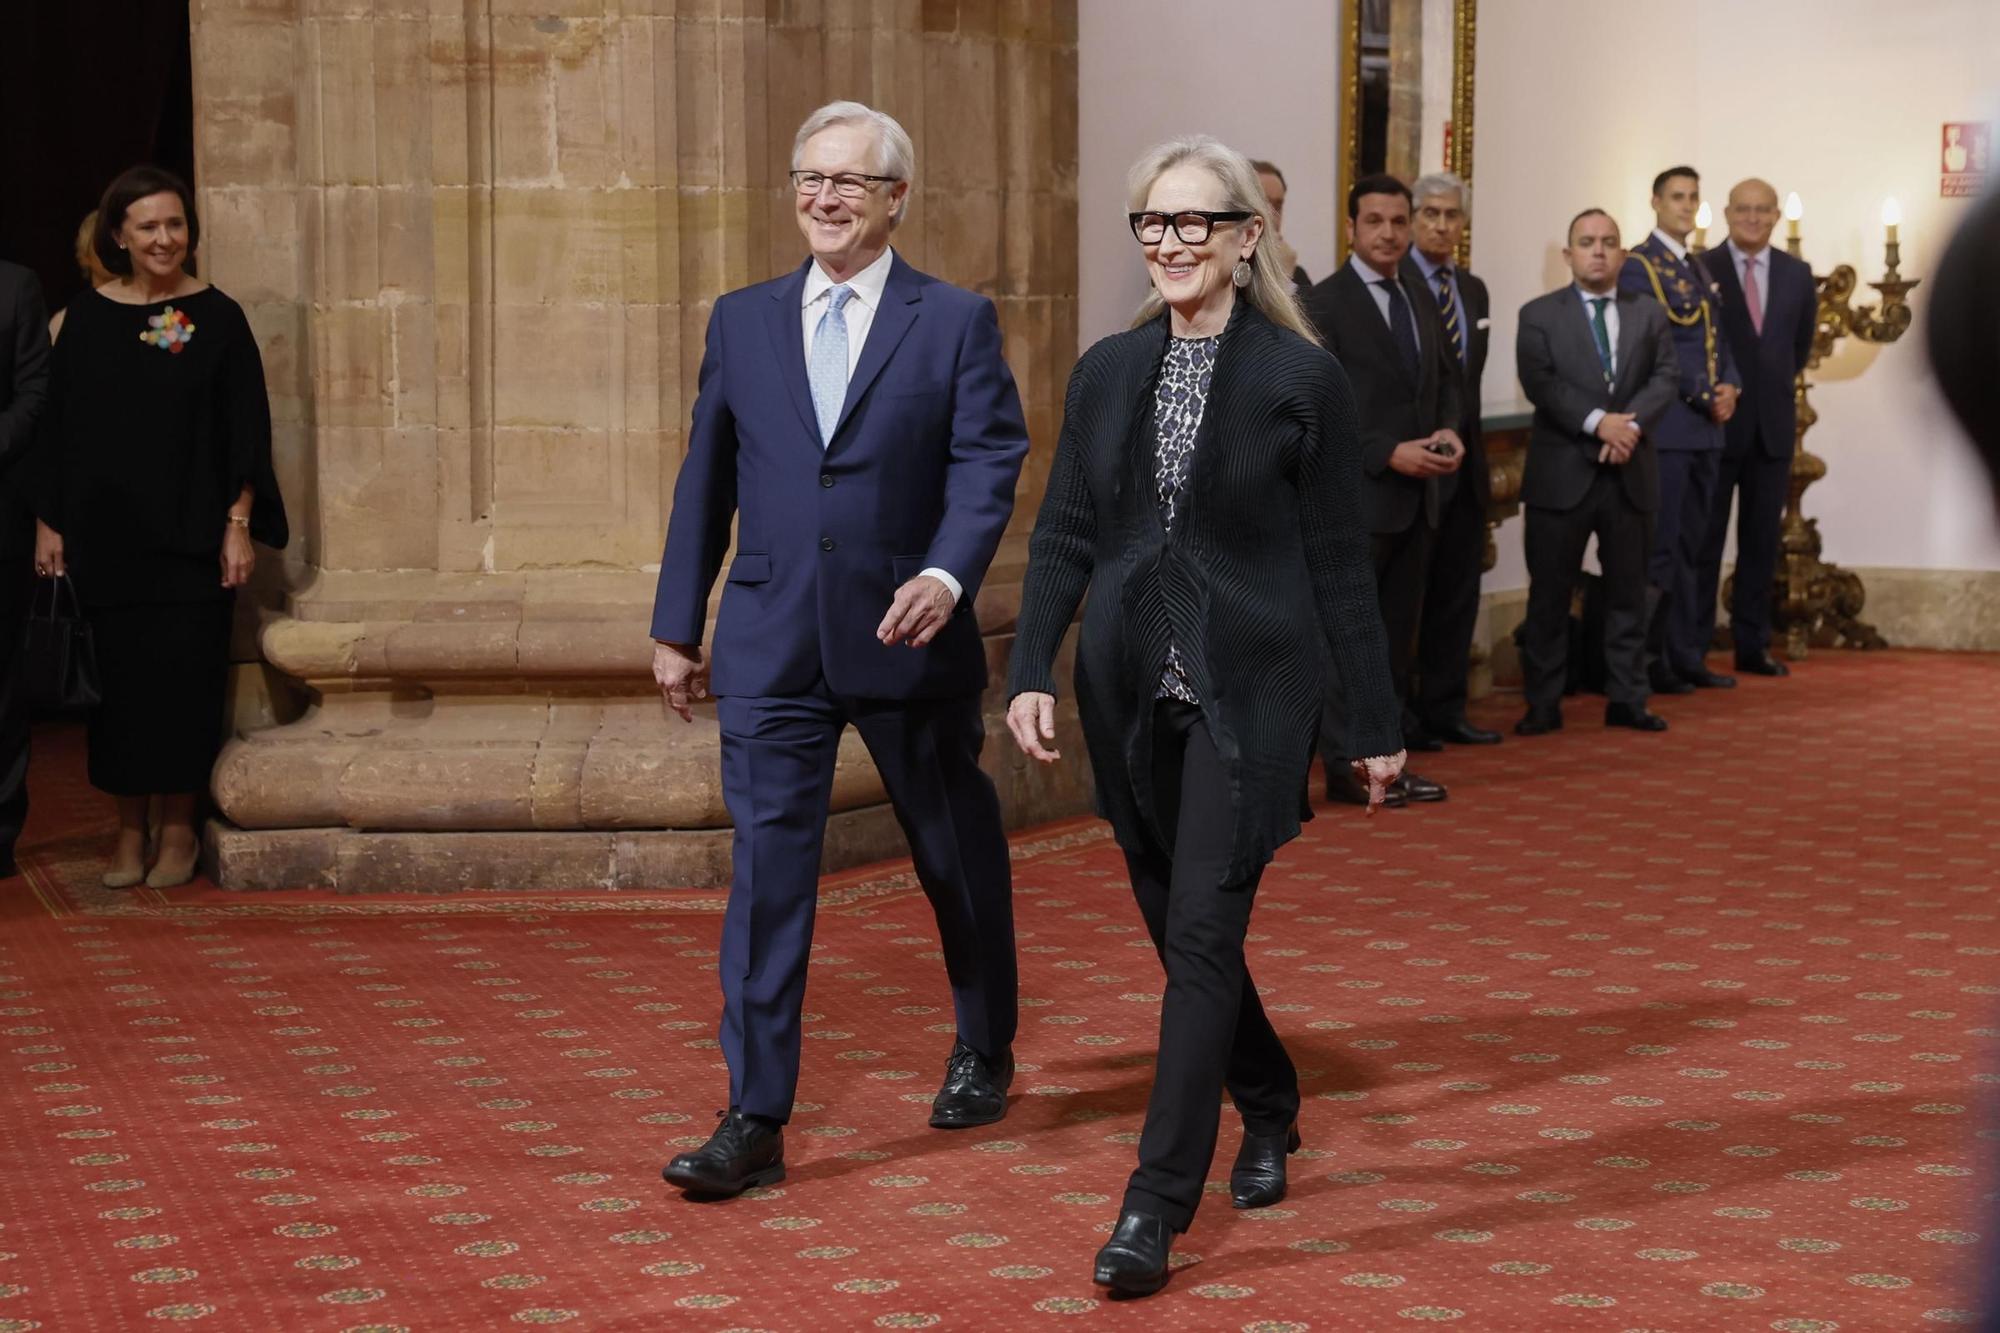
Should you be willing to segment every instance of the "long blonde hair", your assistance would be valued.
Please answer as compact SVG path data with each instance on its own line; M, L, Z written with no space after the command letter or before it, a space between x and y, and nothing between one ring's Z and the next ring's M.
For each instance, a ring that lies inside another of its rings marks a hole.
M1223 188L1223 211L1252 212L1264 222L1266 239L1272 236L1269 201L1248 158L1209 135L1196 135L1164 141L1145 152L1128 172L1128 208L1135 213L1144 209L1154 183L1164 172L1182 165L1196 165L1208 171ZM1317 345L1322 340L1304 315L1293 292L1291 274L1281 272L1262 240L1250 257L1251 281L1237 293L1268 318ZM1154 320L1167 306L1157 290L1150 290L1134 316L1133 328Z

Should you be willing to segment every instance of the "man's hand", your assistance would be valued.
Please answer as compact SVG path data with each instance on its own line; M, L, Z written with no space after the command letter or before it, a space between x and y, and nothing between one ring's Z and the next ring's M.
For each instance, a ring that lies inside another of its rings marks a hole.
M1598 422L1595 432L1603 444L1597 457L1599 462L1621 464L1628 460L1640 439L1640 432L1632 413L1606 413Z
M1433 436L1400 442L1394 448L1388 460L1389 467L1400 474L1419 479L1445 475L1455 471L1464 449L1453 432L1442 431ZM1433 452L1429 447L1433 441L1447 436L1455 451L1447 453Z
M1046 763L1058 760L1061 752L1044 746L1043 742L1055 738L1054 717L1055 699L1051 694L1028 691L1015 696L1008 706L1006 718L1009 729L1020 749L1031 757Z
M956 605L951 591L943 582L931 575L919 574L900 586L877 631L878 640L888 646L906 642L913 648L920 648L928 644L949 621Z
M709 663L702 647L655 641L653 673L668 708L687 722L692 722L691 701L708 698Z
M1733 416L1740 400L1740 392L1737 386L1725 383L1716 385L1711 407L1712 418L1718 424L1727 423Z

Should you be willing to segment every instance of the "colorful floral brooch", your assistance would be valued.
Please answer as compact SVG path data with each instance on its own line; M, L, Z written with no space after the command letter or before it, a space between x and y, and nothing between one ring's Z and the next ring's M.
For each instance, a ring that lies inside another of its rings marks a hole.
M166 306L160 314L148 318L149 329L139 335L141 341L177 354L188 344L196 330L196 326L185 313L171 306Z

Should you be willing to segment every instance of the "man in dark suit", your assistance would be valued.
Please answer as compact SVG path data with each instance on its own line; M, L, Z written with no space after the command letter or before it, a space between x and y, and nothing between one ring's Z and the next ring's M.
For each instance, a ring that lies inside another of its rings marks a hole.
M1515 730L1525 736L1561 729L1572 590L1588 540L1596 535L1602 577L1608 686L1605 725L1664 732L1666 720L1649 711L1644 655L1646 568L1660 481L1650 434L1677 394L1678 368L1665 309L1656 302L1616 290L1624 255L1615 221L1595 207L1573 219L1563 254L1575 282L1528 302L1520 312L1516 344L1518 377L1535 408L1522 486L1530 591L1520 650L1528 710Z
M39 282L29 269L0 261L0 877L16 874L14 850L28 811L29 718L25 694L19 674L23 622L31 592L34 525L29 499L30 462L37 422L48 396L49 358L48 318Z
M1777 193L1767 182L1751 178L1732 187L1724 213L1730 232L1727 244L1700 257L1722 293L1722 327L1742 379L1742 400L1724 428L1725 439L1708 532L1700 563L1701 642L1705 645L1713 635L1720 570L1732 497L1737 501L1737 548L1731 611L1731 633L1737 670L1765 676L1788 676L1788 668L1771 655L1772 609L1782 514L1787 497L1796 435L1795 381L1811 357L1817 314L1817 288L1808 264L1769 245L1779 213Z
M1411 749L1433 748L1443 740L1463 744L1497 744L1501 734L1471 725L1466 716L1470 655L1480 604L1480 583L1485 559L1490 479L1480 426L1481 383L1489 344L1489 297L1483 281L1456 262L1469 211L1469 191L1457 175L1438 173L1419 178L1414 187L1413 247L1403 266L1406 279L1414 278L1433 296L1438 309L1443 341L1461 375L1459 434L1466 450L1456 486L1443 504L1423 598L1416 650L1416 683L1411 707L1418 731L1405 739Z
M1283 238L1282 230L1284 209L1289 187L1282 172L1274 163L1260 159L1252 161L1251 165L1264 189L1270 208L1268 219L1268 233L1264 242L1268 247L1275 243L1274 252L1289 257L1292 283L1296 294L1303 297L1312 284L1305 270L1296 261L1296 253Z
M1652 197L1657 227L1630 250L1619 279L1620 290L1656 300L1665 309L1676 350L1680 390L1651 434L1658 457L1661 493L1649 563L1648 670L1654 693L1673 694L1734 686L1734 678L1709 671L1704 660L1708 642L1702 631L1699 566L1708 531L1723 443L1723 426L1735 411L1741 384L1727 338L1722 335L1710 277L1686 246L1700 205L1699 178L1692 167L1672 167L1656 176Z
M1305 311L1344 370L1354 390L1365 481L1364 507L1370 526L1378 593L1399 700L1408 713L1409 680L1431 550L1444 509L1452 497L1466 449L1456 429L1461 419L1461 372L1445 339L1434 295L1401 267L1410 245L1412 201L1408 187L1391 175L1370 175L1355 182L1348 195L1352 256L1334 274L1314 287L1304 300ZM1347 732L1339 680L1330 680L1321 734L1330 798L1366 805L1367 799L1346 758L1332 749ZM1390 790L1388 804L1445 799L1442 785L1408 772Z
M907 204L915 154L895 120L858 103L834 102L808 117L795 142L791 180L810 259L789 275L719 297L711 316L685 459L678 478L654 611L655 674L671 710L691 720L691 701L716 694L724 797L734 824L733 873L721 944L722 1046L730 1072L730 1105L709 1143L668 1163L664 1177L694 1193L729 1196L783 1178L782 1129L792 1110L800 1061L801 1017L822 844L841 731L852 721L872 754L935 912L954 1001L957 1037L929 1122L940 1129L990 1123L1004 1117L1018 1013L1008 852L994 786L979 768L986 659L972 603L1007 523L1028 438L992 302L913 270L888 244ZM738 541L708 655L701 646L709 598L735 517Z

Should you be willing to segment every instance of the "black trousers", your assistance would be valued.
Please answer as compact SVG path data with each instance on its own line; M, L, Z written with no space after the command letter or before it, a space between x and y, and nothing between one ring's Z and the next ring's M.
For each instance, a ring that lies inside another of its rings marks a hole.
M1649 564L1649 581L1658 594L1658 604L1649 622L1647 650L1649 662L1659 662L1678 675L1688 676L1702 669L1709 639L1702 631L1701 558L1708 539L1721 455L1715 450L1663 450L1659 452L1660 497ZM1712 635L1714 589L1710 586L1707 601Z
M1191 1224L1215 1150L1220 1118L1218 1088L1226 1087L1250 1134L1281 1134L1298 1115L1297 1072L1262 1007L1244 960L1244 939L1260 873L1233 884L1222 879L1230 858L1231 797L1226 774L1199 708L1167 699L1155 706L1153 766L1157 826L1171 835L1172 846L1125 852L1134 894L1166 974L1155 1074L1139 1146L1139 1163L1129 1182L1122 1207L1151 1213L1181 1232Z
M1379 603L1388 644L1391 673L1398 699L1407 709L1412 664L1425 600L1425 582L1438 532L1420 516L1401 532L1373 534L1371 546ZM1321 753L1330 764L1344 765L1347 760L1360 757L1341 753L1347 745L1348 728L1341 682L1329 671L1324 696L1320 742Z
M1741 448L1723 450L1706 541L1702 549L1699 575L1700 641L1705 646L1712 640L1717 613L1720 572L1732 500L1737 501L1737 547L1731 613L1731 633L1736 653L1749 656L1768 651L1772 635L1774 585L1784 507L1788 495L1791 466L1790 450L1781 458L1767 457L1760 435Z
M1480 587L1487 537L1486 516L1472 485L1462 476L1441 514L1422 597L1416 655L1417 682L1411 709L1422 724L1434 728L1464 719L1467 702L1470 655L1480 604Z
M825 829L841 734L850 722L857 728L879 772L936 918L960 1038L984 1056L998 1060L1013 1044L1018 1014L1010 861L995 787L977 763L985 739L979 696L910 700L875 700L835 695L822 679L810 694L776 697L724 696L718 700L723 796L734 823L732 879L722 928L720 975L724 1004L719 1036L730 1073L730 1101L746 1112L784 1123L791 1115L799 1072L802 1018Z
M1616 467L1600 465L1583 499L1567 510L1525 505L1524 549L1531 583L1521 643L1524 694L1531 711L1558 709L1564 693L1571 597L1590 536L1597 536L1605 610L1606 693L1610 701L1642 706L1651 694L1644 661L1647 590L1647 559L1651 543L1652 516L1632 506Z

